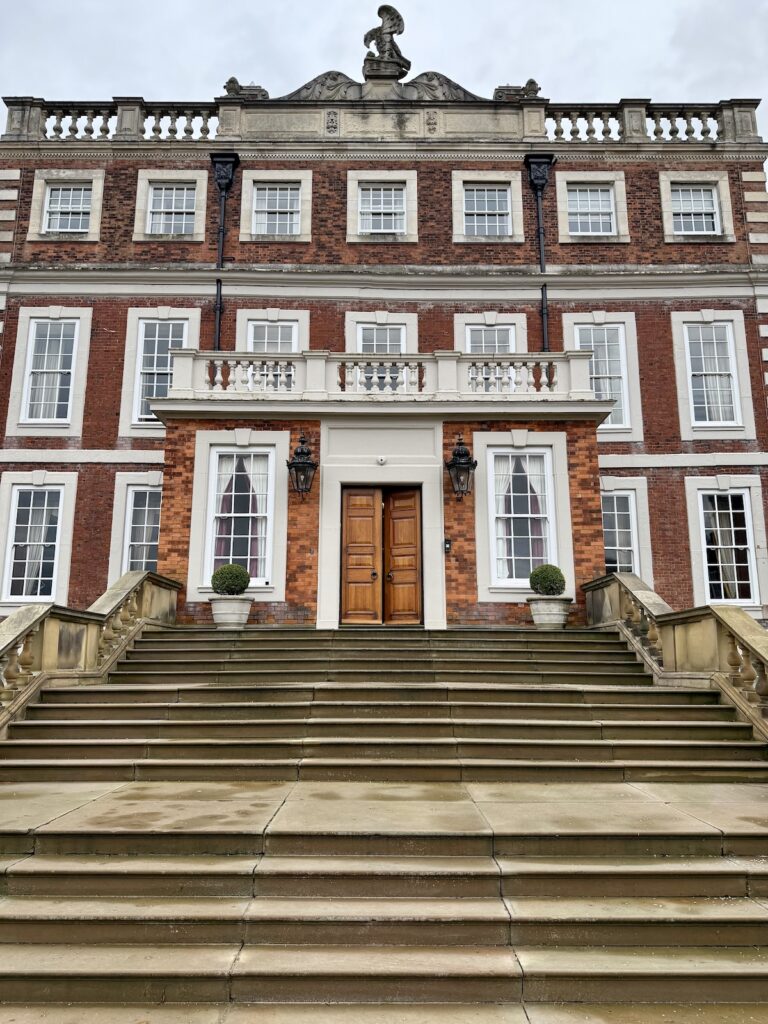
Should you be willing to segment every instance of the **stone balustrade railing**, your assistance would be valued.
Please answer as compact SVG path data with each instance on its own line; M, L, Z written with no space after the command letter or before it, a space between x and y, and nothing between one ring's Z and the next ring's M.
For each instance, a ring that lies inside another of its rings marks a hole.
M77 611L50 603L24 605L0 622L0 705L12 705L18 696L38 680L64 674L96 672L115 657L143 624L150 622L166 624L175 621L176 599L179 584L150 572L131 571L125 574L86 611Z
M133 142L147 140L204 144L214 139L229 142L260 137L270 130L266 122L252 122L240 116L241 107L249 110L270 109L271 99L229 96L207 102L151 102L139 97L119 97L104 101L50 101L33 97L4 97L8 112L4 141L47 141L64 143ZM755 113L759 101L750 99L734 99L708 104L659 104L646 99L625 99L613 104L565 104L526 98L525 141L562 144L697 143L760 141ZM289 117L284 99L280 101L282 117ZM491 101L478 100L479 105L492 106ZM307 101L296 101L297 106L306 106Z
M589 379L589 352L525 353L503 357L479 357L456 352L391 356L337 354L324 351L311 351L291 356L267 356L242 353L212 353L186 349L174 352L172 384L167 399L157 400L156 408L161 410L164 402L176 400L312 400L320 402L433 401L504 401L516 398L528 401L553 400L596 400Z

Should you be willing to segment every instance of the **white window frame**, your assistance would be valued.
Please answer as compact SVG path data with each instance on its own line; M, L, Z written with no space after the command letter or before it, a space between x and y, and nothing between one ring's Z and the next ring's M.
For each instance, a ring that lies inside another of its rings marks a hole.
M103 199L105 171L101 169L40 169L35 171L27 237L27 241L47 241L92 242L99 241ZM50 232L46 230L48 199L48 190L50 186L80 186L91 185L91 206L88 230L81 232Z
M671 313L674 358L681 440L722 440L732 438L750 440L756 437L744 313L740 310L702 310L696 311ZM690 365L686 324L711 324L716 322L724 322L730 325L733 361L732 370L734 381L734 402L738 412L738 422L697 424L693 419Z
M290 431L263 431L241 428L235 430L197 431L195 439L195 460L192 490L192 507L187 588L188 600L192 602L206 602L213 593L210 582L213 559L213 521L215 513L215 495L214 452L232 452L256 450L272 451L271 532L271 573L268 584L251 585L246 592L253 600L259 602L278 602L285 601L287 532L288 474L286 463L290 456Z
M208 170L180 169L175 170L158 170L142 169L138 170L137 191L133 236L134 241L171 242L178 244L205 242L205 236L208 176ZM189 234L170 234L150 233L148 229L151 185L195 185L195 205L193 225L193 232Z
M454 314L454 347L455 351L468 355L480 356L469 352L469 330L473 327L508 327L513 330L515 354L526 353L528 349L527 328L527 314L509 313L505 311L486 311L481 313L459 314Z
M631 242L629 230L625 178L624 171L556 171L555 178L558 219L558 240L560 244L622 244ZM578 186L611 186L614 212L614 232L610 234L571 234L569 227L568 198L568 189L569 185Z
M119 437L164 437L165 427L161 421L138 421L137 414L140 393L139 384L140 373L139 358L140 353L139 336L141 320L184 320L187 324L184 348L196 350L199 346L201 311L199 307L179 308L160 306L156 307L133 307L128 310L126 320L126 331L119 425Z
M360 354L360 328L364 326L402 326L404 335L404 345L402 355L414 354L418 352L418 315L410 313L391 313L387 311L375 311L371 312L345 312L345 351L349 353ZM381 358L398 358L395 356L382 356Z
M494 508L490 498L491 476L489 469L489 451L500 450L525 453L549 452L551 468L551 545L549 555L562 569L566 582L565 596L576 597L567 446L567 433L558 431L532 431L521 429L511 431L477 432L472 434L471 447L478 464L475 485L475 524L478 601L494 603L521 603L533 594L526 581L524 586L509 582L495 583L495 565L492 526Z
M162 489L163 475L160 470L144 472L115 472L113 507L111 529L108 580L110 586L123 575L128 532L130 525L128 514L130 506L129 497L132 490Z
M692 416L692 424L695 430L700 426L712 428L721 426L728 427L740 427L742 423L741 408L735 350L733 338L732 323L724 322L726 328L728 351L729 374L731 386L731 395L734 414L732 420L712 420L698 421ZM692 414L694 405L693 390L693 373L691 359L691 340L689 327L711 326L687 322L683 326L685 346L686 368L689 407Z
M709 183L696 183L672 182L671 186L673 213L673 227L675 234L680 236L691 235L706 237L719 236L722 232L718 190L715 184ZM700 211L702 215L706 213L711 213L713 220L713 228L709 230L693 230L689 232L677 230L674 226L674 216L695 215L696 211L692 210L674 210L675 198L674 193L676 189L686 189L698 188L708 191L712 197L713 209L709 211Z
M761 595L768 595L768 558L761 478L757 475L739 474L718 474L701 477L686 477L685 484L694 602L696 606L710 604L728 604L738 606L756 617L762 617ZM752 600L749 604L738 601L714 601L709 597L706 564L706 554L703 542L703 518L701 500L701 492L747 491L751 522L751 570L754 583Z
M287 322L295 324L295 353L301 353L309 350L310 340L310 311L304 310L269 308L261 309L238 309L236 313L236 328L235 347L237 352L250 352L251 323L258 322L276 323Z
M637 532L637 514L634 490L617 490L609 492L601 490L601 512L603 520L603 532L605 528L604 519L606 514L602 506L603 499L607 497L617 498L626 497L628 501L628 505L630 521L630 550L632 562L632 568L628 570L617 569L618 572L630 572L639 576L639 544ZM610 571L606 567L606 572Z
M564 313L562 317L564 349L578 351L577 336L577 327L610 326L619 326L622 330L623 396L626 421L624 425L600 424L597 431L598 442L609 443L619 441L642 442L644 437L640 380L637 330L635 313L597 310L584 313Z
M162 491L160 487L148 487L137 485L132 485L128 488L127 497L123 554L123 572L129 571L129 567L128 569L131 540L130 534L133 526L132 520L129 514L133 509L133 499L136 493L143 492L147 493L154 492L160 493L162 498Z
M653 561L650 522L648 490L648 483L645 477L600 476L601 495L614 493L631 495L634 512L633 521L634 554L636 561L635 575L639 576L649 587L653 587Z
M53 320L49 318L35 318L30 321L30 331L24 375L24 384L21 405L21 414L20 423L26 425L55 426L59 425L68 426L71 420L74 384L78 370L78 339L80 324L79 320L71 318L64 318ZM41 323L74 323L74 334L72 358L67 416L62 418L54 417L30 417L29 409L31 386L32 364L34 356L34 344L37 325Z
M239 240L243 242L268 240L276 242L289 243L299 242L304 243L311 241L312 223L312 170L295 170L288 168L283 170L243 170L242 175L242 190ZM255 185L270 184L298 184L300 188L300 216L299 233L290 235L264 235L254 233L254 199Z
M2 587L0 594L0 610L4 616L27 604L55 603L63 605L68 604L68 596L78 474L38 470L31 472L4 472L0 481L0 535L6 538L3 552ZM55 569L51 595L42 597L10 597L9 590L11 566L10 555L13 539L13 527L15 520L15 496L19 489L32 489L37 488L61 490Z
M452 218L453 242L459 244L511 244L525 242L521 172L497 172L489 170L453 170L452 175ZM464 186L475 184L481 185L507 187L509 195L510 234L503 236L483 236L467 235L465 231L464 208Z
M347 243L388 244L414 243L418 241L418 219L417 174L416 170L347 171ZM362 234L359 229L360 221L359 194L361 185L403 185L405 192L405 231L398 233L384 233Z
M162 320L156 317L141 317L138 322L137 355L135 362L135 371L136 375L134 383L133 396L132 425L141 426L152 425L154 421L140 418L141 410L141 389L142 367L141 350L144 339L142 325L149 322L183 323L183 339L181 349L189 348L189 322L188 318L178 317L171 317Z
M83 307L21 307L19 313L13 367L12 384L9 402L6 429L6 436L53 436L80 437L82 431L92 319L92 309ZM73 355L72 378L68 419L43 421L26 419L29 372L35 322L43 320L64 321L77 320L76 339Z
M736 242L728 171L705 170L697 171L659 171L659 180L664 242L678 244L685 243ZM716 204L719 211L720 230L716 233L677 233L674 229L671 188L673 184L688 185L704 185L714 187L716 195Z

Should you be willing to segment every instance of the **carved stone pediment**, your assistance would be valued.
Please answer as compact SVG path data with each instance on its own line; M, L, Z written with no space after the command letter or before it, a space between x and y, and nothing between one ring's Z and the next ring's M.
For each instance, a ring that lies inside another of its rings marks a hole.
M428 102L443 101L463 102L483 100L482 98L470 92L446 76L437 72L432 71L423 73L402 85L403 99L423 100Z
M361 98L362 92L362 84L356 82L343 73L336 71L329 71L318 76L295 91L279 99L289 101L322 101L357 100Z

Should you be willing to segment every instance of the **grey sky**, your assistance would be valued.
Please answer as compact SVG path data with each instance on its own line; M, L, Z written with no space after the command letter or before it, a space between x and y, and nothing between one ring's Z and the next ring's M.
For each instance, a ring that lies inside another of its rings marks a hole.
M612 102L623 96L676 101L709 102L733 96L768 98L768 0L568 0L541 0L537 3L493 0L470 3L457 0L395 0L407 24L400 46L413 63L413 74L437 69L480 95L491 96L494 86L537 78L546 97L563 102ZM205 100L221 94L223 82L234 73L244 84L255 80L275 97L292 90L321 72L336 68L360 80L364 32L378 23L375 0L55 0L0 0L0 95L32 94L50 99L105 99L115 95L141 95L150 100ZM759 115L763 134L768 136L768 101Z

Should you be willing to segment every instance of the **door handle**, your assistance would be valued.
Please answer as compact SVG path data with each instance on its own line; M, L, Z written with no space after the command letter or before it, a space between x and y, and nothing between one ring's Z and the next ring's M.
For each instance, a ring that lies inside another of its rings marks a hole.
M393 581L393 575L392 571L391 571L386 574L386 577L387 581Z
M372 569L371 574L371 579L375 581L378 577L378 572Z

